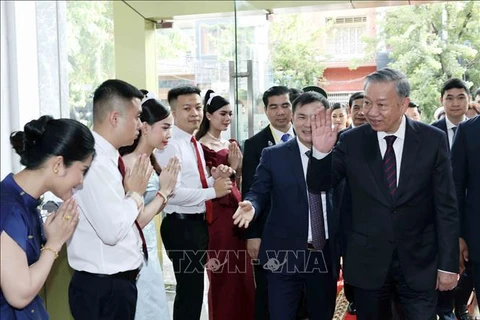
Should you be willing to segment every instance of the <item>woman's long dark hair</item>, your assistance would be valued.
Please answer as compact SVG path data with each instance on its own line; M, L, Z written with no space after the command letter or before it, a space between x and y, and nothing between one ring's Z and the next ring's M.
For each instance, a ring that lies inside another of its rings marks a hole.
M166 119L171 113L170 109L163 104L159 100L151 98L143 102L142 106L142 110L140 118L141 122L146 122L147 124L152 125L159 121ZM137 138L132 145L122 147L118 150L121 156L132 153L137 147L142 133L141 129ZM150 160L157 174L160 174L161 169L156 160L154 154L150 155ZM142 89L140 90L146 97L149 92L147 90Z
M208 102L212 94L214 94L213 90L209 89L206 94L204 100L204 116L199 129L196 134L196 139L198 140L202 138L208 131L210 126L210 121L207 119L206 114L207 112L212 114L224 106L229 104L229 101L224 98L220 96L214 96L208 105Z
M42 166L46 160L53 156L62 156L64 164L68 168L74 161L83 161L95 153L95 140L90 130L84 124L72 119L55 119L51 116L45 115L36 120L29 121L24 127L24 131L18 131L11 133L10 140L12 146L20 157L20 163L28 169L33 170Z

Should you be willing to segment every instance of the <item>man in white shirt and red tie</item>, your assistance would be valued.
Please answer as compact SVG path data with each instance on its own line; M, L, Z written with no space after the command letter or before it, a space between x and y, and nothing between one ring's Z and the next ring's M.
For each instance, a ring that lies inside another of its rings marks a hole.
M200 91L197 87L186 85L170 89L168 93L168 102L171 107L175 122L169 144L164 150L158 150L155 155L158 163L163 167L173 155L180 160L181 169L178 175L177 184L172 196L164 210L166 214L161 227L161 234L167 253L173 264L177 285L173 316L174 320L189 320L200 319L204 290L204 266L206 262L208 245L208 223L211 216L211 200L225 195L231 192L232 184L230 178L233 170L225 165L212 170L210 178L207 172L202 148L193 135L198 128L203 118L204 113Z
M93 100L93 131L96 155L80 189L76 190L75 195L79 206L80 218L77 228L67 246L69 264L75 270L69 286L69 302L72 315L78 320L110 319L121 320L134 319L137 297L136 280L143 261L144 240L142 230L135 221L143 212L143 194L152 171L149 159L145 154L139 157L134 167L125 175L118 149L123 146L131 145L137 136L141 124L139 120L143 95L137 88L121 80L107 80L96 89Z

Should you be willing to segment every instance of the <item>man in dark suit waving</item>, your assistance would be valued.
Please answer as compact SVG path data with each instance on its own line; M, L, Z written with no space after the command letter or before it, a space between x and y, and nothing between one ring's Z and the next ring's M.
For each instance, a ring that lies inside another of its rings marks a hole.
M292 108L290 96L290 90L284 86L273 86L264 92L263 99L266 114L270 124L252 137L245 141L244 150L242 180L242 197L244 198L252 185L255 172L260 160L261 153L264 148L283 143L295 137L293 127L291 123L292 119ZM256 288L255 297L255 320L269 320L266 272L260 265L254 265L254 272ZM268 216L269 206L267 205L264 209L265 213L260 218L250 225L247 231L247 249L249 254L252 259L256 260L258 256L264 224Z
M337 138L337 129L331 127L330 110L320 109L315 116L312 127L313 159L309 167L307 180L310 191L317 193L328 189L338 181L346 177L352 194L352 231L347 243L344 261L345 280L355 287L358 320L383 320L391 318L391 298L394 293L406 319L435 320L436 293L434 289L451 290L456 286L459 267L459 222L452 174L445 134L437 129L419 122L409 120L404 114L408 107L410 88L408 81L403 73L389 68L384 68L367 76L364 87L365 91L364 114L370 126L364 126L343 133L334 149Z
M334 314L336 291L336 280L339 270L338 215L334 213L334 197L332 192L324 192L318 195L308 194L306 184L306 176L311 146L311 118L316 110L322 106L329 106L326 98L315 92L302 93L293 103L293 123L298 137L280 145L264 149L252 186L234 215L234 223L242 227L248 221L247 226L253 217L260 218L267 204L271 202L271 208L264 228L259 258L263 267L267 270L270 319L281 320L294 319L301 294L304 287L306 296L309 319L316 320L331 320Z
M480 192L480 167L479 163L480 157L480 115L458 125L458 127L451 152L451 157L453 170L453 174L458 201L460 216L461 231L460 248L463 260L470 260L472 267L472 272L478 301L480 302L480 234L478 227L480 226L480 203L478 199Z

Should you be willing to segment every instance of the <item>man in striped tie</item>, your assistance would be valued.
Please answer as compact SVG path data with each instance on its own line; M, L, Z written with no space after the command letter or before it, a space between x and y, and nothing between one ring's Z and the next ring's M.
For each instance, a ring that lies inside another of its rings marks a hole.
M304 287L307 304L308 318L312 320L321 320L332 319L335 307L336 283L339 271L338 215L334 211L336 207L334 202L338 197L333 192L309 193L306 186L306 176L311 149L311 118L317 109L329 105L327 98L316 92L305 92L295 99L292 109L296 138L270 148L264 149L251 187L233 217L234 223L246 228L254 217L259 220L264 213L266 205L271 204L269 215L263 231L259 257L262 268L267 270L268 300L270 319L279 320L288 320L295 319L300 298Z
M430 126L410 120L404 114L409 104L410 85L404 74L396 70L384 68L367 76L364 84L365 98L363 110L369 125L356 128L344 133L334 148L337 138L337 129L331 126L330 110L320 109L316 114L312 126L312 137L313 151L307 179L310 192L317 193L328 189L346 177L352 196L352 229L348 235L344 260L344 277L354 287L358 320L380 320L391 319L391 298L395 295L405 319L435 320L436 288L442 291L451 290L456 286L459 268L459 218L446 137L444 133Z

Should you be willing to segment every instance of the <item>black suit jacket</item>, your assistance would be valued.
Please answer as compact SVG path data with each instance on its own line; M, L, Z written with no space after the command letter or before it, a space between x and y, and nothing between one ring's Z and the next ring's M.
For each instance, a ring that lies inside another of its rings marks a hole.
M245 141L243 153L242 178L242 197L243 199L248 192L253 182L255 172L260 160L261 155L264 148L275 145L275 140L273 136L269 124L264 129ZM247 230L247 239L256 238L261 238L265 222L268 217L269 205L265 206L265 214L262 214L260 218L252 223Z
M292 139L287 142L263 150L260 162L256 172L253 184L244 199L251 201L255 209L255 219L259 219L266 214L265 207L270 206L268 217L265 224L259 256L260 262L263 266L273 258L277 259L280 263L285 262L276 272L293 275L299 270L304 270L309 251L307 250L309 211L307 188L297 139ZM328 231L329 238L328 243L332 257L331 265L325 267L337 279L339 268L338 215L333 209L337 207L333 190L329 190L326 194L326 200Z
M457 205L445 134L428 125L412 121L407 118L403 155L401 163L399 184L394 198L389 194L383 170L383 163L376 132L368 125L341 134L339 142L331 154L321 160L313 159L308 171L307 180L310 191L317 192L327 190L333 184L346 177L352 194L352 231L347 243L344 264L345 279L352 285L369 290L379 289L385 282L394 250L396 249L405 280L411 289L419 291L433 290L436 285L436 277L437 269L450 272L458 272L458 247L459 225Z
M473 261L480 262L480 234L479 230L480 222L480 200L479 202L480 191L480 117L477 116L467 121L460 123L457 129L451 152L451 156L455 186L458 202L460 215L461 229L461 236L466 240L469 250L469 256Z
M443 118L441 119L436 121L430 124L433 126L441 130L446 134L447 140L447 144L450 150L450 143L448 137L448 132L446 124L446 122L445 118Z

